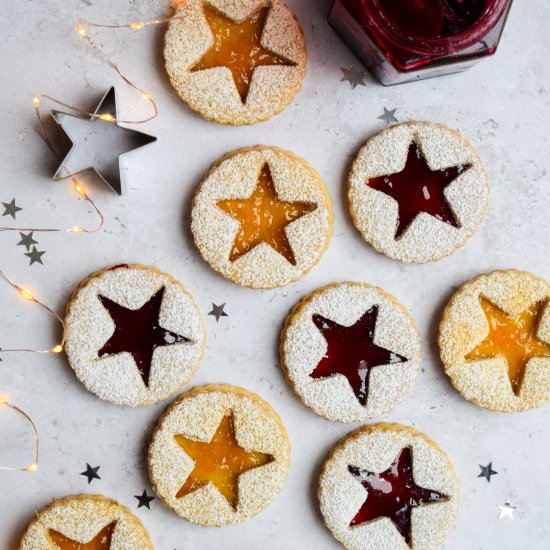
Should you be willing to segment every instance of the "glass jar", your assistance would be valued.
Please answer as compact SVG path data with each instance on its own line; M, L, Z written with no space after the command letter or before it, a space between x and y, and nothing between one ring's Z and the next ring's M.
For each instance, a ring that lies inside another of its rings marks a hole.
M334 0L329 16L329 23L383 85L390 85L464 71L481 59L493 54L496 50L513 0Z

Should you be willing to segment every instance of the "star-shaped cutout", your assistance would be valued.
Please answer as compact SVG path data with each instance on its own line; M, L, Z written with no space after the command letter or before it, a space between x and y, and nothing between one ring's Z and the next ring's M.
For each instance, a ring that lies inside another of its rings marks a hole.
M381 473L369 472L352 465L348 466L349 471L363 486L367 491L366 499L350 523L350 527L368 522L381 517L388 517L409 546L411 542L411 510L416 507L435 502L446 500L447 496L437 491L421 487L414 481L413 472L412 453L410 448L406 447L402 449L390 467Z
M143 495L134 495L134 496L138 501L138 508L140 508L144 506L148 509L150 509L150 503L156 498L153 496L149 496L146 491L145 488L142 494Z
M505 504L501 506L502 505L497 505L500 511L498 518L501 519L505 517L507 517L512 520L515 519L513 515L515 510L517 510L517 506L512 506L511 502L509 498L505 501Z
M89 484L95 479L101 479L101 478L98 473L100 466L92 467L87 463L86 466L86 470L79 475L81 475L87 477L88 483Z
M496 475L499 473L493 470L492 469L492 462L490 462L487 466L479 465L481 471L480 472L477 477L479 477L477 478L484 477L489 483L491 479L491 476Z
M367 402L368 394L369 378L371 369L380 366L406 362L408 359L394 352L381 347L374 343L374 338L378 313L378 306L374 305L368 310L351 326L343 326L318 314L313 315L312 320L327 342L327 350L309 377L316 379L323 379L337 375L345 376L349 383L359 403L364 406Z
M60 549L75 550L110 550L112 537L116 522L116 520L103 528L89 541L85 543L81 543L74 540L53 529L48 529L48 536L56 547Z
M391 110L388 110L385 106L383 107L384 111L382 115L378 117L378 119L384 121L385 126L386 126L391 123L395 123L399 122L395 115L397 108L395 108Z
M357 70L353 64L348 68L340 67L343 75L340 81L343 82L345 81L350 83L353 90L358 86L366 86L365 79L366 75L366 71L361 71Z
M177 493L176 497L181 498L209 484L214 485L234 509L238 505L238 479L241 474L251 469L260 467L273 461L273 456L256 451L249 451L240 446L236 438L234 424L233 413L223 417L212 439L208 443L189 439L180 434L174 436L177 443L194 462L194 467L183 485Z
M127 308L103 296L99 296L99 299L110 315L115 326L112 336L98 352L99 357L121 353L131 353L144 383L148 388L152 359L156 347L172 345L180 342L191 343L190 339L171 331L165 329L159 325L159 315L165 290L163 286L144 304L137 311Z
M30 258L30 264L28 265L33 265L34 263L38 263L43 264L42 260L42 256L47 252L43 251L38 251L35 246L33 246L31 251L29 252L24 253L26 256Z
M123 155L157 140L155 137L124 127L113 121L117 119L116 96L115 89L113 86L102 99L95 110L93 115L103 115L109 119L105 120L95 117L86 118L67 113L56 111L51 112L53 118L62 131L69 146L63 151L64 157L57 171L54 176L54 180L60 180L84 171L92 171L110 188L120 196L123 192L123 183L121 177L121 167ZM108 150L104 147L108 143ZM78 144L74 146L77 139Z
M516 317L511 317L497 307L492 302L481 296L480 304L486 316L489 330L486 338L473 350L466 355L466 360L478 360L502 356L506 359L508 366L508 374L512 388L515 394L519 394L527 365L533 357L550 357L550 344L541 341L536 334L542 314L546 307L547 302L543 301L536 303Z
M11 199L13 200L9 203L3 202L2 203L4 207L4 211L2 215L3 216L10 215L15 221L17 212L21 211L23 209L17 206L16 207L15 199Z
M395 239L399 239L417 215L423 212L430 214L439 220L455 227L460 226L444 194L445 189L461 174L469 169L472 165L459 165L433 171L429 166L421 150L413 140L409 147L405 165L402 171L392 174L375 177L368 180L367 185L393 198L398 203L398 214L395 235Z
M287 66L295 66L295 63L265 48L262 44L262 36L265 23L269 13L270 7L263 7L241 22L233 21L205 3L203 7L205 17L210 27L213 37L213 44L201 59L189 71L194 72L220 67L226 67L231 71L234 82L243 104L246 102L254 72L258 67L278 65Z
M286 226L317 208L317 204L301 202L287 202L280 199L275 188L269 165L265 163L261 169L256 187L248 198L240 199L221 200L217 202L217 207L239 222L240 226L235 237L229 260L233 262L260 244L265 242L286 258L292 265L296 265L295 257L285 231Z
M217 304L212 303L212 311L211 311L207 314L215 317L217 322L219 322L220 318L228 315L224 310L224 308L226 304L224 303L220 305L215 305Z
M29 251L32 245L38 244L38 241L34 240L33 237L33 231L31 231L27 234L22 233L24 232L20 232L21 239L17 244L17 246L25 246L27 250L28 251Z

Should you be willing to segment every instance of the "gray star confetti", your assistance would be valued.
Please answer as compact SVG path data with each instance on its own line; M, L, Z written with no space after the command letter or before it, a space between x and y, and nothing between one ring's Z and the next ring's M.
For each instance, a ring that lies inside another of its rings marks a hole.
M21 239L17 244L17 246L25 246L28 252L33 244L38 244L38 241L34 240L33 237L33 231L31 231L26 235L22 232L20 232Z
M45 251L38 251L35 246L33 246L31 251L24 254L30 258L30 263L31 267L34 263L38 263L43 264L42 259L41 257L47 252Z
M395 123L399 122L395 115L397 108L395 108L391 110L388 110L384 105L384 113L378 117L376 117L380 120L384 121L385 126L389 125L391 123Z
M479 477L477 478L484 477L489 483L491 479L491 476L496 475L499 473L493 470L492 469L492 462L490 462L487 466L479 465L481 471L477 477Z
M508 498L503 506L499 505L496 506L500 509L499 519L506 517L510 518L512 521L514 518L513 514L516 509L517 511L517 506L513 506L511 503L509 498Z
M358 71L353 64L348 69L341 67L343 75L340 82L346 81L350 83L353 90L358 86L366 86L365 81L366 71Z
M215 316L217 322L219 322L220 318L222 317L226 317L229 315L224 311L225 303L222 304L218 306L213 303L212 304L212 311L207 314Z
M22 210L23 209L17 206L16 207L15 201L15 197L10 203L2 202L2 203L4 207L4 211L2 215L3 216L10 215L15 221L17 212Z
M89 484L95 479L101 479L101 478L98 473L100 466L92 467L87 463L86 464L86 469L85 471L80 473L80 475L87 477L88 481L88 485Z
M138 506L136 507L140 508L144 506L148 509L150 509L150 503L156 498L153 496L149 496L146 491L145 488L142 494L143 495L134 495L134 496L138 501Z

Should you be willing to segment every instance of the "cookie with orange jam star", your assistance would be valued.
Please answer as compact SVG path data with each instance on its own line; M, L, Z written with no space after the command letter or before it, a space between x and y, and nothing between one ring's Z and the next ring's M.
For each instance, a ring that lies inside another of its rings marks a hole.
M286 285L302 277L318 262L327 248L332 232L333 215L327 189L317 172L305 161L292 153L274 147L259 146L251 148L245 148L229 153L215 163L197 188L193 199L191 217L191 230L198 250L211 267L228 279L243 286L266 289Z
M131 513L129 509L115 501L99 495L78 495L56 500L39 512L26 529L20 543L19 550L154 550L148 533L138 518Z
M550 401L550 283L530 273L516 270L507 270L481 275L463 285L450 300L443 313L439 331L439 342L441 357L446 371L456 389L467 399L481 406L495 411L510 412L522 411L541 406Z
M349 550L406 550L411 549L434 550L442 545L457 519L459 504L459 482L453 465L443 450L427 436L413 428L398 424L381 423L365 426L354 431L340 441L330 453L322 468L318 491L321 511L326 525L336 539Z
M149 448L149 470L153 488L165 505L186 520L206 526L224 526L240 523L258 514L274 500L285 482L290 464L290 445L287 433L279 417L267 402L247 390L228 385L210 385L196 388L182 395L168 407L157 423Z
M166 68L172 85L182 100L203 117L223 124L240 125L264 121L281 112L291 101L300 88L306 72L306 44L302 29L293 14L281 0L252 0L236 2L232 0L186 0L176 11L177 19L171 20L165 39L164 53Z

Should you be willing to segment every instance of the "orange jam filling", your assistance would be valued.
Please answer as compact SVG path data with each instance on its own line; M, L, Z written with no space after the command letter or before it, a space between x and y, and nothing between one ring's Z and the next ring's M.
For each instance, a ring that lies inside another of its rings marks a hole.
M54 530L50 529L48 533L51 540L59 550L109 550L111 546L111 542L112 536L116 522L112 522L112 523L103 528L93 539L86 543L79 543Z
M188 439L181 435L176 435L175 440L180 446L195 462L194 468L184 484L177 493L176 497L183 497L210 483L214 485L235 509L238 501L238 479L239 475L251 469L265 465L273 461L273 456L254 451L250 452L239 446L235 436L233 416L229 415L223 417L211 441L207 443Z
M515 318L509 316L483 297L480 302L489 323L489 333L485 340L478 345L474 350L466 355L466 359L473 360L502 356L507 360L509 377L515 393L518 394L522 383L524 371L530 358L540 356L550 356L550 345L539 340L536 335L538 324L546 303L542 301L533 305Z
M231 262L236 260L263 242L267 243L288 260L292 265L296 265L296 261L285 231L286 226L317 208L316 204L299 202L286 202L279 200L273 182L270 169L266 162L260 172L258 183L253 192L247 199L234 199L217 201L217 206L240 223L229 258Z
M242 102L246 101L253 73L257 66L278 65L294 66L295 64L263 47L260 42L268 12L270 7L261 8L249 18L239 23L235 23L217 11L204 4L203 8L205 16L214 37L214 43L199 62L191 68L193 72L222 66L230 69Z

